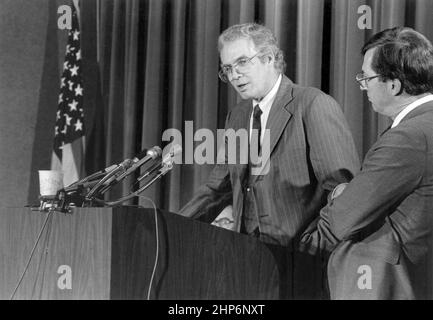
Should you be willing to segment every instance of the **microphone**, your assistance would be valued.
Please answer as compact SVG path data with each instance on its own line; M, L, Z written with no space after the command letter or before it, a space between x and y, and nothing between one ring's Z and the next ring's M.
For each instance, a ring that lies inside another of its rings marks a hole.
M86 198L90 198L97 190L99 188L106 183L107 183L108 180L114 176L115 177L124 172L133 165L134 161L134 160L129 159L125 159L123 162L118 165L115 169L111 171L107 174L100 180L97 183L91 190L87 193Z
M171 148L170 152L165 155L164 158L157 166L153 165L152 167L156 167L156 168L160 167L160 169L156 175L152 178L150 182L140 188L136 191L115 201L107 202L99 199L95 199L95 201L101 204L111 207L118 205L138 195L163 176L173 168L173 158L182 151L181 145L176 145ZM149 175L150 173L146 172L145 174ZM148 170L151 171L153 170Z
M77 181L58 191L57 197L61 200L61 206L64 210L70 201L76 204L83 204L85 200L89 200L101 187L104 187L117 177L123 173L135 163L137 163L142 157L146 155L149 150L144 149L132 159L126 159L117 165L112 165L102 170L96 172L78 181Z
M82 179L75 182L64 188L64 191L68 192L77 189L81 184L84 188L85 187L87 186L83 186L89 181L97 179L117 168L117 165L114 164L101 170L94 173Z
M141 151L131 160L126 159L125 161L131 161L129 165L125 169L122 173L127 169L129 169L132 165L136 163L150 151L146 148ZM104 186L106 186L114 181L114 179L118 177L119 174L118 174L114 176L111 176L111 178L105 181Z
M83 182L92 180L96 179L105 174L113 170L118 166L116 164L109 166L104 169L90 175L86 178L83 179L79 182Z
M138 162L141 158L147 155L147 153L151 150L149 150L145 148L139 152L132 160L134 163Z
M146 152L146 156L132 165L129 169L116 178L114 183L117 183L124 179L124 178L132 173L141 166L151 160L153 160L161 156L162 152L161 148L157 146L154 146Z
M69 192L73 191L74 192L80 190L84 190L88 188L92 188L100 181L96 179L95 180L87 181L85 181L71 187L69 185L67 188L63 189L65 192Z
M87 177L71 185L66 188L59 190L56 196L60 200L59 204L62 212L66 210L70 203L74 203L76 205L81 205L93 195L103 184L108 178L114 175L117 175L125 170L131 166L133 162L128 158L118 165L114 165L106 168ZM100 180L93 179L92 181L87 181L93 178L102 174L106 175ZM88 189L88 188L92 188L85 195L84 191Z
M160 156L162 152L158 146L155 146L144 153L144 149L137 157L134 158L131 166L129 167L119 175L112 176L110 180L106 181L104 186L100 192L101 195L108 191L111 187L124 179L124 178L132 173L139 167L143 164ZM142 157L142 159L138 159L140 156Z
M68 192L73 190L77 190L79 188L85 188L89 187L89 183L86 182L90 181L101 177L115 169L119 166L115 164L94 173L82 179L75 182L64 188L64 191ZM147 152L149 150L145 149L144 149L132 159L132 162L135 163L139 161ZM121 162L123 163L119 164L125 166L126 163ZM125 161L129 161L127 158Z
M182 152L182 148L178 143L171 148L169 152L164 155L161 162L159 163L153 164L144 174L139 177L138 176L137 182L140 182L158 169L160 169L166 166L172 165L173 161L174 161L173 158Z

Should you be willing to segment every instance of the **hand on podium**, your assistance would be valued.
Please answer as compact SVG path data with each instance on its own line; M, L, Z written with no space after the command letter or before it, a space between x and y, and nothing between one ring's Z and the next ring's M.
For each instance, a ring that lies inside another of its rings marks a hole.
M234 221L232 213L232 209L233 209L231 205L230 205L226 207L225 207L218 216L212 223L212 225L213 225L224 228L224 229L233 230L234 226Z

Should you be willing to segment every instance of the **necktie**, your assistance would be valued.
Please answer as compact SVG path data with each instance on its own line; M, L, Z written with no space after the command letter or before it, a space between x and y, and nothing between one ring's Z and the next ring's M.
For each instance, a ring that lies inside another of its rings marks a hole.
M243 182L244 188L244 194L243 213L241 221L241 225L240 229L242 233L250 234L259 237L260 234L258 224L259 226L259 221L255 207L254 198L252 194L252 190L250 186L250 170L255 164L251 159L251 150L260 154L260 146L261 124L261 116L262 112L258 104L254 108L253 115L252 132L249 151L249 159Z
M262 111L259 106L258 104L254 106L253 116L253 120L252 129L253 129L252 133L250 146L255 146L257 145L258 154L260 154L261 148L260 138L261 136L261 117Z

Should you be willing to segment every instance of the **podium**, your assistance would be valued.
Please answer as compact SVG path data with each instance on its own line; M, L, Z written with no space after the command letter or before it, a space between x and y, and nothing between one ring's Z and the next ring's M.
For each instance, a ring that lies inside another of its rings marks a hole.
M28 208L0 208L0 299L10 299L25 267L44 222L46 223L27 270L15 294L14 299L146 299L241 299L284 299L288 297L289 277L286 271L287 256L281 247L266 245L254 238L160 210L156 212L158 232L156 232L155 210L127 206L114 208L75 208L72 213L46 212L32 211ZM159 256L155 268L155 262L157 247Z

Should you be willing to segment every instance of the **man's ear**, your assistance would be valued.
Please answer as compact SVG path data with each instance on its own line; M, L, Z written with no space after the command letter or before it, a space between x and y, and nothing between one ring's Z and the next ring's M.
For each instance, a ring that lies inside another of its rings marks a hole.
M267 60L264 60L268 63L273 63L274 59L274 57L270 52L269 54L267 54L263 57Z
M392 80L388 80L388 88L392 94L392 95L396 96L400 94L402 90L402 84L399 79L394 79Z

